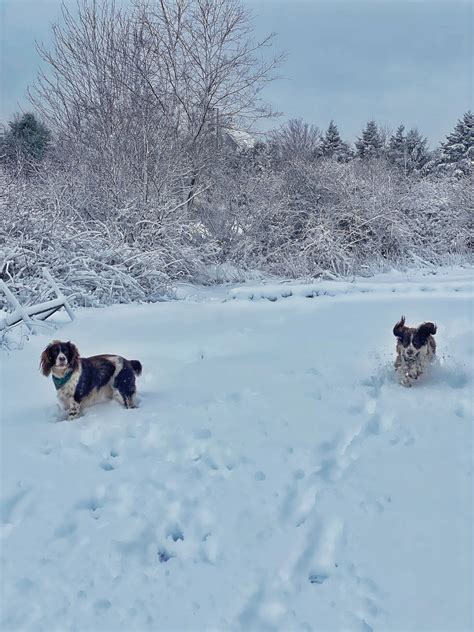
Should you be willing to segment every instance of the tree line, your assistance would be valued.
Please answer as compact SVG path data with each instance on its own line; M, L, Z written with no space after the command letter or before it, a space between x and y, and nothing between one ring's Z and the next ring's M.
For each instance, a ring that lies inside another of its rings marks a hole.
M264 136L256 134L259 119L277 116L262 98L262 90L274 77L283 56L272 54L273 35L259 41L254 38L251 13L237 0L161 0L116 6L112 1L81 0L74 14L64 5L62 23L53 27L53 47L39 49L45 65L29 95L36 112L16 116L4 129L0 139L0 276L26 294L41 291L40 265L48 265L66 288L74 290L77 302L84 305L136 300L155 300L172 291L173 282L183 279L206 283L243 278L260 273L309 278L323 273L345 275L422 262L465 261L472 256L472 206L473 114L466 112L442 144L432 152L420 131L399 126L393 134L370 120L353 146L343 140L333 120L324 132L302 120L289 120Z
M323 158L333 159L339 162L347 162L353 159L367 160L384 158L388 163L397 167L406 175L416 172L423 176L433 173L449 173L459 176L471 174L474 161L474 114L468 110L458 121L452 131L435 150L430 151L427 139L416 128L406 129L404 124L400 124L395 133L390 134L373 120L368 121L354 145L342 140L337 125L331 120L324 134L318 128L299 119L291 119L280 127L266 134L267 140L254 140L258 152L268 145L270 150L291 159L302 158L314 161ZM0 160L5 167L13 170L16 174L34 171L48 155L55 151L52 131L31 112L17 114L0 133ZM235 146L241 148L237 142Z

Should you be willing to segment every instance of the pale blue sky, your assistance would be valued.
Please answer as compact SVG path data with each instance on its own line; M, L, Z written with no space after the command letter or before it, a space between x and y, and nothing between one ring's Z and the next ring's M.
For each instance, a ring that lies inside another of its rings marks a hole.
M265 95L274 108L284 112L285 118L300 117L324 129L332 118L336 121L343 137L353 141L370 117L394 130L401 121L408 127L417 126L435 146L450 131L463 112L473 107L473 72L472 49L474 4L469 0L246 0L246 4L254 11L257 36L276 31L276 47L287 52L288 58L280 73L284 78L268 86ZM29 109L24 92L34 79L39 63L34 40L50 42L50 23L60 18L60 0L1 0L1 89L0 120L5 121L20 108Z

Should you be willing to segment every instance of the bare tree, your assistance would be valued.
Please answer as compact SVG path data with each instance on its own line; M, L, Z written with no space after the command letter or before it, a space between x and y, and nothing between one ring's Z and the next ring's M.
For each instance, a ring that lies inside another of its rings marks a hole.
M31 98L44 117L68 145L79 146L82 159L95 157L99 170L115 191L125 191L131 175L140 186L143 201L148 203L151 188L156 195L165 190L181 197L190 207L198 193L198 188L216 153L216 136L229 126L248 127L261 117L272 116L272 111L261 99L261 89L272 79L279 57L265 58L263 54L272 41L271 35L260 42L253 42L251 16L237 0L159 0L152 2L138 0L131 9L117 8L112 0L80 0L76 16L63 4L63 24L53 26L54 48L50 51L40 46L40 54L49 66L48 71L41 73ZM170 173L176 176L170 183ZM165 164L159 158L166 157Z
M279 156L284 160L295 160L300 159L307 160L315 159L319 154L321 149L322 137L319 128L306 122L301 119L290 119L277 130L273 131L269 136L276 149Z
M258 42L252 40L252 15L236 0L159 0L155 3L139 2L140 15L152 46L150 55L159 71L161 85L167 85L167 95L171 94L176 120L185 143L186 152L191 157L192 167L189 183L188 203L194 199L198 184L213 158L219 145L219 136L228 128L249 128L260 118L273 116L272 109L261 99L261 92L266 83L274 78L274 72L281 60L281 56L263 57L264 50L272 45L273 34ZM153 92L159 93L159 86Z
M169 167L177 151L173 153L174 146L170 139L163 111L157 108L150 88L143 77L152 72L143 45L143 29L132 16L115 7L114 3L106 0L100 4L86 1L79 4L77 14L73 14L64 4L62 25L53 25L54 47L52 51L40 46L40 54L50 67L39 75L37 83L29 96L56 133L61 162L65 165L73 164L87 174L91 181L104 190L104 196L114 207L133 196L146 204L150 196L150 188L155 187L155 195L159 196L164 188L169 196Z

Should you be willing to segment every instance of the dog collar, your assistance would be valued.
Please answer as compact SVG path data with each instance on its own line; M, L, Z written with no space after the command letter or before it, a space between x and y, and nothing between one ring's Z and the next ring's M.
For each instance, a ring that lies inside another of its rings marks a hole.
M67 383L70 379L73 373L72 369L69 372L65 374L62 378L55 377L53 374L52 378L57 391L58 390Z

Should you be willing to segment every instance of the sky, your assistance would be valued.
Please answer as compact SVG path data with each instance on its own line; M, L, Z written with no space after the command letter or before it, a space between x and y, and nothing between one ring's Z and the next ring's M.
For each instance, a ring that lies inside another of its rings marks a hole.
M264 96L273 108L283 113L280 123L289 118L302 118L324 130L332 119L336 122L343 138L354 141L368 120L373 119L393 131L402 122L407 127L417 127L429 140L433 146L442 141L465 111L473 108L473 0L245 0L244 4L255 14L255 35L260 38L271 32L275 33L275 49L288 55L279 72L280 78L267 86ZM34 81L40 63L34 40L52 45L50 23L60 20L60 0L1 0L1 84L0 121L5 122L17 111L31 109L26 98L27 87ZM65 0L74 6L76 0Z

